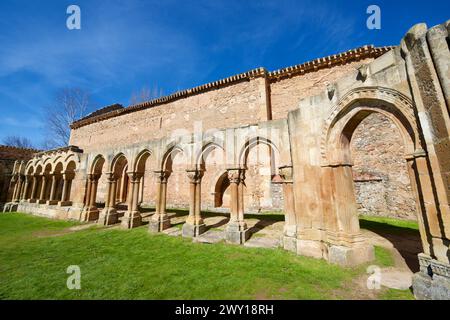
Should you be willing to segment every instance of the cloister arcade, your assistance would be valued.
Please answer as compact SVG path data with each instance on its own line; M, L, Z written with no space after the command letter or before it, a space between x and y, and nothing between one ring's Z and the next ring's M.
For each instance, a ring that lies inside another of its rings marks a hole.
M340 265L351 266L371 261L374 257L373 245L362 235L359 224L352 165L351 141L358 126L371 115L381 114L395 125L401 136L411 188L414 195L423 252L418 255L420 270L413 278L416 296L423 299L446 298L450 295L450 115L449 111L450 99L448 72L450 57L448 41L450 27L448 22L429 29L422 23L410 29L398 47L380 48L366 47L273 72L262 68L172 95L126 108L108 107L73 124L71 135L72 146L36 154L29 162L17 161L13 171L6 210L46 214L58 218L94 221L102 225L117 225L128 230L148 222L149 232L161 232L171 227L171 210L178 207L190 207L181 232L183 236L197 238L207 231L203 209L213 209L230 215L224 231L227 242L243 245L250 236L246 215L252 208L277 207L277 202L282 202L284 225L281 244L284 248L302 255L324 259ZM337 78L317 77L317 86L310 84L306 73L316 76L323 69L333 70L347 70ZM143 208L150 204L152 211L143 219ZM196 130L196 122L202 122L201 130ZM189 129L179 129L186 124Z

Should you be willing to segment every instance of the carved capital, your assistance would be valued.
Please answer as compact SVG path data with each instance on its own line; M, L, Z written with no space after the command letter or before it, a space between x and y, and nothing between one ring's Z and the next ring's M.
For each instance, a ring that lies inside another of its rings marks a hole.
M202 179L204 173L203 170L194 169L192 170L186 170L188 177L190 181L190 183L197 184L201 183L201 179Z
M136 172L127 172L127 174L129 178L131 183L136 183L140 181L140 179L143 175L142 173Z
M170 176L170 172L165 170L158 170L153 172L158 183L167 183L168 177Z
M228 177L228 178L231 184L232 183L239 184L241 177L241 170L239 169L227 169Z

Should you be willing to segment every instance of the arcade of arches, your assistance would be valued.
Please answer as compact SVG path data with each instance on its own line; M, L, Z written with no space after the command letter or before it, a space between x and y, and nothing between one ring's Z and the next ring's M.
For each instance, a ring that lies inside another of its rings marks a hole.
M413 280L414 295L421 299L449 299L450 293L450 77L449 22L428 29L423 23L410 29L399 46L379 48L367 46L280 70L270 71L261 68L161 98L125 108L119 105L112 105L72 124L70 147L33 154L30 160L15 161L4 211L26 212L64 219L75 219L132 228L147 224L149 232L161 232L172 228L175 208L189 208L180 233L186 237L200 237L209 232L204 210L213 211L227 216L224 237L227 242L243 245L251 235L248 214L276 211L285 215L280 236L283 247L298 254L324 259L345 266L354 266L374 259L374 248L360 229L358 213L418 219L422 252L417 257L420 267Z

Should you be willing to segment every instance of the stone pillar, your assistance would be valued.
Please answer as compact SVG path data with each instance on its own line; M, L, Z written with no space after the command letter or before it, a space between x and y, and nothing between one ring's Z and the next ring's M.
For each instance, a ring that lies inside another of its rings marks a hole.
M20 195L20 200L26 200L27 195L29 187L30 177L31 176L26 175L25 177L25 181L21 196Z
M227 169L228 173L228 178L230 182L231 200L230 220L226 227L226 240L231 243L242 244L248 239L249 235L246 223L245 224L244 216L243 207L244 209L243 200L243 189L244 169L236 169Z
M201 183L203 175L203 171L198 169L191 170L187 170L189 180L190 184L190 206L189 215L182 229L182 235L185 237L195 237L205 232L206 230L206 226L201 216Z
M140 179L142 174L134 172L127 172L129 179L130 183L130 187L128 199L128 208L127 212L123 216L121 224L122 228L130 229L142 225L142 217L138 209L138 199L139 185Z
M57 176L56 174L52 174L51 177L51 183L50 196L48 201L47 202L48 205L53 205L58 203L57 199L56 201L56 196L57 180Z
M96 201L98 181L101 175L92 174L88 174L87 191L86 198L86 206L83 212L82 217L82 221L94 221L98 220L99 215L99 211L96 205Z
M113 172L108 172L110 173L106 173L107 181L106 179L107 187L107 194L105 203L105 207L100 213L98 223L102 225L109 225L114 224L118 222L118 214L116 210L116 188L117 180Z
M408 172L410 180L412 190L416 200L416 206L418 222L422 245L425 254L430 255L430 243L427 238L427 233L425 223L424 216L426 216L426 210L424 206L423 199L421 195L421 189L419 185L420 181L418 176L417 167L415 161L415 154L410 156L406 157L407 165Z
M47 177L45 173L41 175L41 187L40 194L38 202L39 204L43 204L46 203L46 198L45 200L46 195L47 185Z
M156 177L157 187L157 191L156 208L155 212L152 216L149 223L149 232L160 232L171 227L170 219L166 211L167 182L168 181L169 173L168 171L155 171L154 173Z
M37 184L37 179L38 179L36 175L33 175L32 178L32 187L30 196L29 201L31 203L36 202Z
M14 202L19 202L20 200L20 194L23 181L23 179L22 175L18 174L17 177L17 181L14 188L13 201Z
M297 225L296 221L294 204L293 185L293 170L292 166L283 166L279 168L280 175L282 179L283 189L284 204L285 218L285 222L283 240L283 245L284 249L295 252L297 252Z
M344 266L352 266L371 261L375 258L373 246L369 244L360 231L355 192L353 182L352 165L345 163L343 164L337 164L332 166L332 170L334 181L332 198L334 199L333 205L337 223L334 230L327 230L326 242L328 249L328 261Z
M65 173L62 175L63 181L61 199L58 204L60 206L68 206L72 205L72 201L70 199L70 190L72 182L74 178L74 174L72 173Z

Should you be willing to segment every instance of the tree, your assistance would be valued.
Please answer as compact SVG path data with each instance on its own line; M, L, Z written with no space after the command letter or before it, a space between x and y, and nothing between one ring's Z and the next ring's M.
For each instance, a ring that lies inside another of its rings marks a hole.
M151 89L145 86L141 88L142 89L138 92L133 92L130 99L130 104L132 105L151 100L152 99L158 98L162 96L163 94L163 90L156 85Z
M17 136L8 136L3 139L3 144L7 146L9 146L21 148L32 149L34 148L33 144L28 138Z
M47 149L51 149L66 146L69 144L70 132L70 126L73 122L82 118L87 115L88 110L90 106L90 95L81 89L77 88L66 88L57 92L54 104L48 108L48 111L46 115L46 123L47 137L44 146Z

